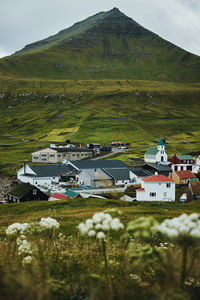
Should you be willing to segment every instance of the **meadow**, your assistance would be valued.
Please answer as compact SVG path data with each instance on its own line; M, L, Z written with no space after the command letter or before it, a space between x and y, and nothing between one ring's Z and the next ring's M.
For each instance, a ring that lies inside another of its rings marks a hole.
M193 213L191 220L199 217L194 213L200 213L200 201L185 204L177 203L167 203L137 202L129 203L116 200L101 200L69 199L55 202L37 202L1 205L0 210L1 217L0 248L0 287L1 299L82 299L199 299L200 288L199 267L200 258L199 253L199 242L188 238L190 243L187 254L187 263L183 265L183 239L177 239L167 240L167 236L163 238L153 231L152 225L159 223L168 218L173 218L185 213L189 215ZM78 228L79 223L83 224L96 213L101 212L109 214L114 218L118 218L125 228L120 230L112 230L105 240L87 236L82 236ZM8 235L5 231L8 226L16 222L32 224L32 229L19 234ZM60 224L59 228L43 230L38 230L39 219L51 217ZM21 246L20 238L28 241ZM182 235L187 243L187 236Z

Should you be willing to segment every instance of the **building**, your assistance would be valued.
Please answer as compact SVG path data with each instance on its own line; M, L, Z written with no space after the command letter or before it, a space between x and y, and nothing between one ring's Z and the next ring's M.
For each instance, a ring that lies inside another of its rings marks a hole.
M190 155L178 155L174 154L174 155L170 160L171 163L170 166L173 171L177 171L188 170L192 171L193 166L194 164L194 160L192 156Z
M103 168L102 170L111 177L113 181L113 185L125 185L129 183L130 183L131 178L130 171L128 168Z
M29 183L36 186L41 185L50 185L54 183L58 184L60 182L67 182L74 181L75 179L75 175L76 175L73 168L69 165L68 166L63 164L53 164L47 165L49 164L45 165L24 165L17 173L17 179L21 182Z
M167 162L168 156L166 152L165 151L165 143L163 139L160 139L157 146L152 146L145 152L144 157L144 161L148 163L152 163Z
M141 179L141 188L137 189L136 192L136 200L139 201L175 201L175 182L167 177L163 175L159 175L155 174L156 175L149 176Z
M187 192L187 200L188 202L196 200L200 200L200 182L198 181L194 182L190 182L188 183Z
M48 200L49 196L44 193L39 189L35 186L32 185L28 183L20 183L11 190L6 196L6 198L7 202L11 203L15 203L31 201L35 201Z
M60 146L53 148L53 147L34 152L32 154L32 162L45 163L58 163L67 160L79 160L92 158L96 155L96 151L92 149L75 147L69 146L71 147L65 146Z
M171 178L175 181L176 185L187 185L187 184L190 179L194 179L197 177L189 170L184 170L182 171L178 171L172 172L172 174Z
M128 173L126 164L120 160L86 160L82 161L74 161L66 162L66 165L70 165L77 172L76 176L76 180L77 184L89 186L87 187L111 187L115 185L117 181L117 185L118 183L125 184L121 182L124 180L124 172ZM119 177L119 174L121 174L121 177ZM117 176L117 179L114 177Z
M156 173L157 171L158 175L163 175L167 177L169 177L172 172L171 168L168 168L170 167L159 164L145 164L144 166L138 167L129 168L130 172L131 172L130 176L131 182L133 182L137 184L140 184L142 178L147 177L152 175Z

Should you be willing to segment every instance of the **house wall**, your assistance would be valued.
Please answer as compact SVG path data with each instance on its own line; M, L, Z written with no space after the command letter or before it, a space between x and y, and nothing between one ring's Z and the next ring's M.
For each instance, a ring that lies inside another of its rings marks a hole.
M170 187L167 187L167 183L165 182L159 182L161 183L155 182L146 182L142 181L142 188L146 189L144 190L146 191L137 191L136 189L136 200L139 201L175 201L175 183L170 182ZM150 193L156 193L156 195L154 196L150 196Z
M53 183L51 182L59 183L60 177L61 176L51 177L33 177L26 175L28 176L22 176L22 174L18 174L17 177L18 180L25 183L29 183L36 186L41 185L50 185Z
M76 175L76 178L78 178L78 182L76 183L81 184L88 186L90 186L94 187L94 183L92 183L92 179L86 172L82 171Z
M150 163L155 163L156 161L156 155L153 155L145 154L144 159L145 162Z
M172 171L176 171L187 170L192 170L192 166L194 165L191 164L172 164L171 167Z
M156 162L161 162L162 161L166 162L168 158L168 156L164 150L163 149L159 151L156 156ZM163 160L161 159L163 156Z

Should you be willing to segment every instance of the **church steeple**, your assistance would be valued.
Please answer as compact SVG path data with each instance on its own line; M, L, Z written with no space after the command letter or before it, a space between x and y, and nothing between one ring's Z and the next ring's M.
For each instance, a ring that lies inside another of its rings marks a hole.
M163 139L160 139L158 143L157 148L158 150L162 150L165 151L165 143Z

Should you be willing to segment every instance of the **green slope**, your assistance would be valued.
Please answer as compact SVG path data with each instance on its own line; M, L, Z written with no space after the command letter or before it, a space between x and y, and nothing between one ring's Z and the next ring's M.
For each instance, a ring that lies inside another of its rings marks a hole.
M62 143L69 139L73 142L82 143L97 142L104 144L110 143L114 140L120 140L129 142L133 148L138 148L118 158L142 158L145 150L151 145L155 145L160 137L167 137L167 154L199 152L200 134L199 104L200 86L196 84L180 84L161 82L122 80L55 81L39 80L4 80L4 89L0 96L0 171L9 174L14 174L21 165L25 159L31 160L31 153L41 147L47 147L51 143Z
M147 30L115 8L110 11L99 13L62 31L55 35L41 41L28 45L23 49L14 55L0 60L0 75L5 76L28 78L53 79L114 79L155 80L183 82L198 82L200 79L200 58L164 40L157 35Z

